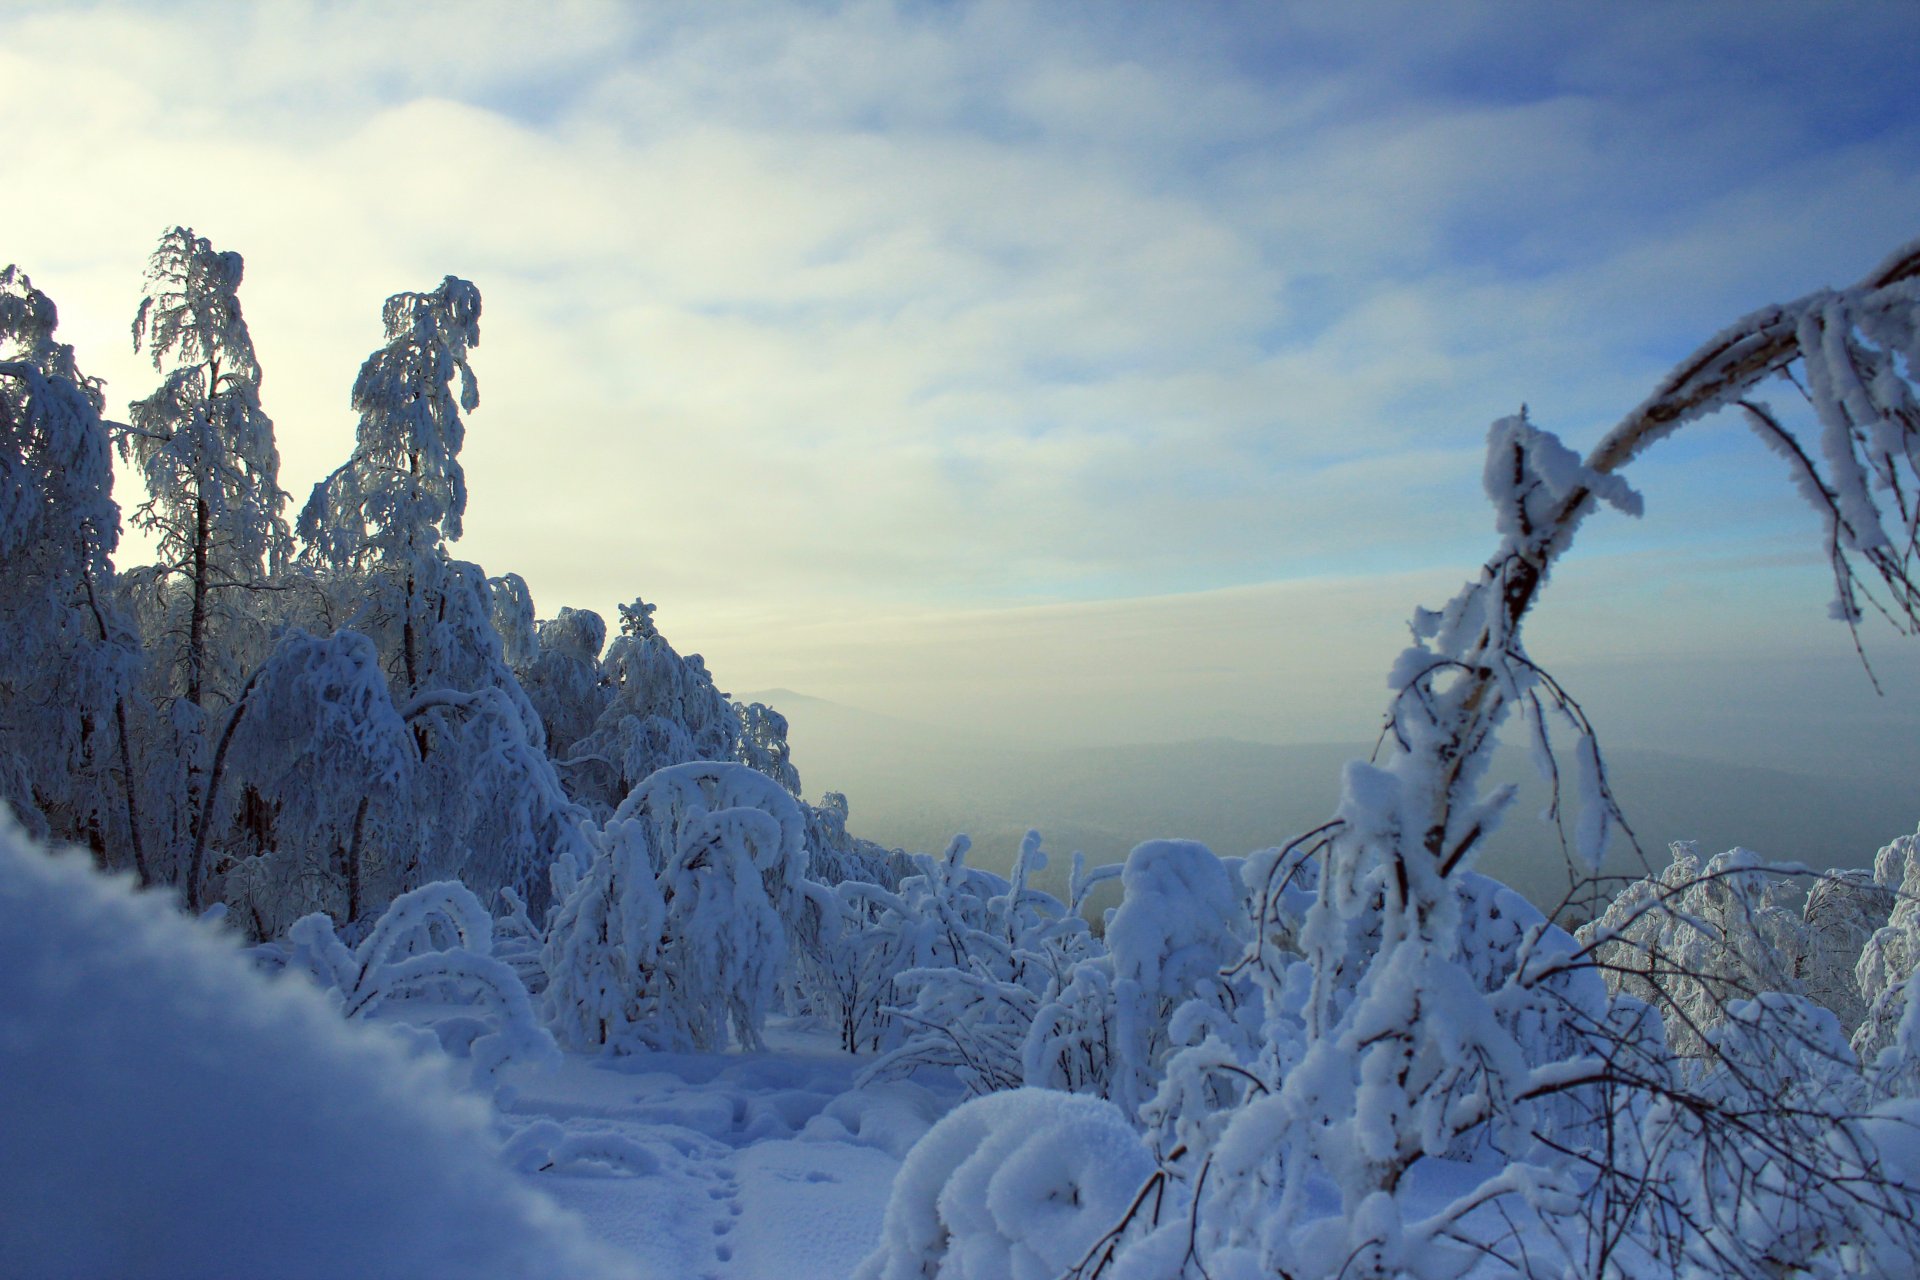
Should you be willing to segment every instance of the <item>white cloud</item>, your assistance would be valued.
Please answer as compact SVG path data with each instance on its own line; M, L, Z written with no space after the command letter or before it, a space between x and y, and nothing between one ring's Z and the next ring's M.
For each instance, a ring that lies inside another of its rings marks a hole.
M161 228L181 220L248 257L247 301L291 489L300 496L350 445L347 385L376 338L380 298L454 272L478 281L487 300L467 461L473 498L462 553L528 577L544 609L648 595L683 617L689 642L747 605L760 631L787 634L824 609L852 616L1170 592L1324 573L1473 565L1487 523L1474 498L1483 425L1527 399L1541 422L1583 439L1630 406L1669 360L1747 306L1857 274L1909 226L1920 192L1920 129L1896 86L1861 83L1888 45L1788 5L1554 11L1524 26L1504 7L1185 6L1112 14L1044 5L742 7L209 4L19 8L0 15L0 111L12 122L5 256L61 302L67 335L121 403L150 383L125 342L143 257ZM1791 506L1765 460L1714 452L1711 484L1650 459L1654 514L1631 538L1770 538ZM1859 27L1899 28L1898 15L1853 10Z

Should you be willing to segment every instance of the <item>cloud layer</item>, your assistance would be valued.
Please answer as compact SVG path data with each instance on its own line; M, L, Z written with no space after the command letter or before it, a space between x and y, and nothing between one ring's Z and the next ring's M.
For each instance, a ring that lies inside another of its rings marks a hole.
M161 228L181 221L248 258L246 300L296 497L350 447L346 392L387 293L463 274L486 295L464 555L527 576L543 609L659 598L676 636L735 635L752 683L777 683L785 637L828 617L877 632L899 619L1470 566L1486 539L1476 480L1484 424L1527 400L1539 421L1584 441L1633 404L1668 363L1750 306L1854 277L1918 227L1920 148L1901 9L1755 3L1616 6L854 4L818 6L208 4L15 6L0 13L0 110L10 122L10 200L0 249L61 302L69 336L117 405L151 385L125 345L143 259ZM1650 523L1615 544L1622 553L1691 544L1773 547L1806 523L1760 453L1712 432L1647 464Z

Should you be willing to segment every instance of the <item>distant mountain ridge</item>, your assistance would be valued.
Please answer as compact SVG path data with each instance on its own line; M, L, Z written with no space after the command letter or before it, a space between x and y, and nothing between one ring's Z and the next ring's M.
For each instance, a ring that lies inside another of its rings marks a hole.
M956 831L973 837L976 865L1003 871L1027 829L1038 828L1055 856L1052 879L1063 877L1072 851L1083 850L1093 865L1120 860L1140 841L1172 835L1200 840L1224 856L1282 843L1333 814L1345 763L1369 755L1371 743L1262 744L1229 739L1059 749L939 728L777 688L744 696L770 704L789 718L793 757L811 797L833 789L849 795L852 829L867 838L913 850L938 851ZM1605 748L1610 776L1649 861L1663 866L1670 840L1697 839L1708 853L1741 844L1772 860L1836 866L1868 866L1876 850L1920 821L1920 801L1911 788L1883 781L1750 767L1631 747ZM1537 820L1549 796L1523 751L1504 747L1496 761L1496 774L1521 785L1521 796L1482 856L1480 868L1550 906L1568 882L1554 826ZM1609 855L1608 872L1637 874L1639 861L1623 838Z

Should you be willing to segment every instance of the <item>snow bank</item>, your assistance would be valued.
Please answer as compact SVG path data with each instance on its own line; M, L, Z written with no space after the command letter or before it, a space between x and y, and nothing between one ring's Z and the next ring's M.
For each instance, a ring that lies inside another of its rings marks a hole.
M503 1168L482 1103L453 1093L442 1064L412 1060L391 1037L344 1021L303 981L263 979L229 946L158 899L97 875L82 856L45 856L0 812L0 1097L0 1273L49 1277L210 1276L480 1278L630 1275L570 1218Z

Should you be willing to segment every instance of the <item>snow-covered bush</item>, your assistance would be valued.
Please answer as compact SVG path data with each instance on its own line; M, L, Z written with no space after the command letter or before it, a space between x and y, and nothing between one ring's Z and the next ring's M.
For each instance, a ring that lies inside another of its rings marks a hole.
M1835 1013L1844 1029L1850 1036L1865 1019L1868 1003L1861 991L1857 972L1859 959L1876 932L1887 924L1896 899L1896 887L1878 883L1870 869L1829 869L1810 887L1802 913L1801 952L1792 959L1793 970L1805 988L1807 996Z
M365 907L391 900L414 861L414 814L401 808L412 787L418 760L416 743L392 703L371 642L347 630L322 639L294 629L283 635L267 662L255 673L228 712L202 808L203 819L189 883L196 883L205 855L205 832L224 822L233 797L246 792L271 809L272 827L268 850L224 868L224 898L259 938L277 937L294 919L316 910L356 922Z
M943 1118L912 1148L893 1184L878 1250L855 1273L856 1280L1055 1280L1088 1257L1155 1171L1124 1115L1102 1099L1024 1088L973 1099Z
M1876 883L1894 891L1895 897L1888 921L1868 938L1859 955L1856 972L1859 994L1867 1009L1851 1043L1854 1051L1871 1067L1883 1051L1895 1043L1900 1029L1913 1008L1909 993L1912 978L1920 969L1920 833L1898 837L1878 852L1874 870Z
M1600 916L1579 931L1580 940L1593 943L1593 959L1606 973L1610 987L1659 1009L1667 1024L1667 1042L1674 1051L1694 1057L1706 1052L1708 1035L1725 1015L1729 1002L1768 992L1802 995L1806 989L1794 972L1794 959L1808 949L1801 917L1785 904L1796 889L1767 873L1759 856L1743 849L1728 850L1703 862L1694 843L1674 843L1671 863L1657 875L1629 884Z
M547 1065L557 1058L553 1039L535 1016L529 995L514 970L492 954L494 922L471 892L457 882L435 882L396 898L360 943L350 948L340 941L328 916L316 912L295 922L288 934L292 947L287 967L308 975L335 999L345 1018L367 1017L383 1011L393 1014L413 1003L423 1015L442 1012L433 1006L480 1007L484 1020L443 1021L434 1028L446 1046L471 1059L475 1082L487 1081L508 1061Z
M1168 1028L1176 1010L1192 999L1223 1009L1236 1002L1222 971L1237 959L1248 941L1249 925L1235 863L1224 862L1203 845L1190 841L1158 840L1133 849L1122 869L1123 900L1108 920L1104 938L1106 953L1079 961L1039 1008L1022 1049L1025 1084L1102 1094L1132 1118L1158 1090L1172 1043ZM1076 900L1089 887L1076 884Z
M804 911L823 891L807 882L803 822L796 802L779 784L759 772L729 762L695 762L659 769L634 790L601 829L591 863L561 905L547 940L548 1014L572 1045L646 1043L708 1049L724 1047L730 1032L739 1045L756 1048Z
M880 1079L926 1067L952 1067L971 1095L1015 1088L1025 1080L1024 1046L1043 998L1064 986L1072 965L1095 948L1085 922L1051 895L1026 887L1027 878L1047 865L1037 832L1026 834L1009 880L966 865L970 841L957 836L943 857L914 856L919 873L905 878L884 911L868 926L890 936L886 945L905 966L894 975L895 990L910 1001L892 1012L904 1025L903 1042L867 1068L865 1079Z
M647 828L637 821L608 822L594 837L596 852L587 870L558 905L546 937L543 965L548 978L543 1003L549 1025L567 1047L585 1050L674 1044L662 1007L668 994L661 964L665 907Z
M502 1167L484 1107L457 1094L438 1055L414 1058L386 1032L346 1021L305 983L264 978L212 930L181 917L169 902L97 875L78 856L49 857L26 846L13 822L0 816L0 1021L0 1202L0 1254L7 1274L23 1276L259 1276L404 1280L441 1274L491 1280L629 1275L631 1270L589 1241L582 1227Z

